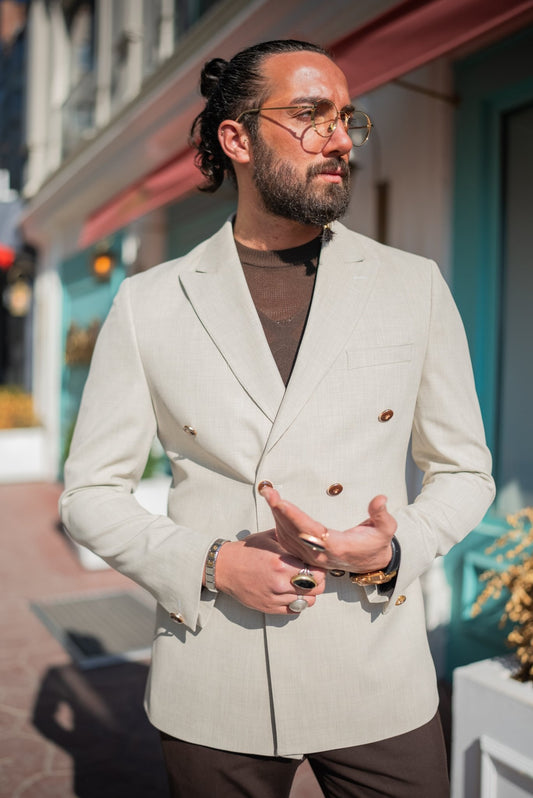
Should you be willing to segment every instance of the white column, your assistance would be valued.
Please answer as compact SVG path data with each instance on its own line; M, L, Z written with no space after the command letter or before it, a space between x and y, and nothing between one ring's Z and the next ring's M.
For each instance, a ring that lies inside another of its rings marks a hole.
M26 197L34 196L48 173L47 154L47 139L50 93L50 21L47 13L45 0L34 0L29 6L27 50L27 82L26 115L28 155L24 191Z
M159 44L159 58L161 62L171 56L174 50L174 4L173 0L161 0L161 22Z
M140 89L142 81L143 71L143 9L142 0L129 0L124 7L124 29L128 36L129 41L124 88L123 101L127 101L136 96Z
M35 313L33 351L33 393L37 411L44 427L46 438L46 461L45 468L48 478L53 479L57 476L60 460L60 413L62 358L63 352L61 336L62 312L62 289L58 269L61 258L61 251L56 244L41 252L40 266L34 285L34 305Z
M99 0L96 9L96 34L97 38L96 51L96 60L97 82L95 119L97 129L105 126L111 117L111 84L112 62L112 0Z
M50 7L50 50L51 54L50 99L48 129L48 152L47 161L50 172L54 170L60 165L62 158L62 106L68 94L70 87L70 57L69 40L63 11L60 3L54 1Z

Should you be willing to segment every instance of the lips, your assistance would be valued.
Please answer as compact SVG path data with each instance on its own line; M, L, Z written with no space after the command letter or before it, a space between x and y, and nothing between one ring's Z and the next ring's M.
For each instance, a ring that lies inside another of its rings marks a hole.
M326 163L319 166L318 165L309 170L310 172L309 176L311 177L323 175L332 179L346 179L349 175L349 168L347 164L343 162L336 162L332 163Z

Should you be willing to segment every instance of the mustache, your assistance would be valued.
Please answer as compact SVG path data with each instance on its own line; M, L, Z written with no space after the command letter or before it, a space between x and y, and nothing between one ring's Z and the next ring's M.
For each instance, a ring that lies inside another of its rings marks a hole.
M307 175L308 179L320 174L331 172L331 171L338 172L342 178L346 178L349 176L350 172L348 164L344 160L330 159L319 164L312 165L308 169Z

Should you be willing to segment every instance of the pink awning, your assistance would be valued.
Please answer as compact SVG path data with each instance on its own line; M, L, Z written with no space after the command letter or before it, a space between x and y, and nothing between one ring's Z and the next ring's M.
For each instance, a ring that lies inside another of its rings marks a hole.
M136 219L159 207L170 203L188 194L202 182L202 176L194 164L194 152L188 148L178 154L169 162L132 185L95 211L84 224L79 241L80 248L87 247Z
M481 37L493 35L506 35L510 30L533 19L533 0L405 0L329 46L346 75L352 96L360 95ZM184 197L201 182L201 176L194 165L192 151L188 148L179 153L169 162L133 185L94 212L85 223L80 240L80 246L85 247L154 209Z
M478 38L500 31L502 36L522 21L526 22L533 19L533 0L405 0L329 46L337 62L347 76L350 92L354 96L365 93L464 45Z

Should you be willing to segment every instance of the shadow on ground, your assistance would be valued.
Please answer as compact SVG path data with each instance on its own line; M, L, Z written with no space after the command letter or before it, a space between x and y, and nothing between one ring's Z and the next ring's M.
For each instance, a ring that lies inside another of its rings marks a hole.
M73 791L81 798L168 798L168 790L157 731L149 723L143 710L143 696L148 670L145 664L127 662L103 668L82 671L75 665L66 665L49 669L41 685L34 709L33 722L38 731L72 757L74 777Z

